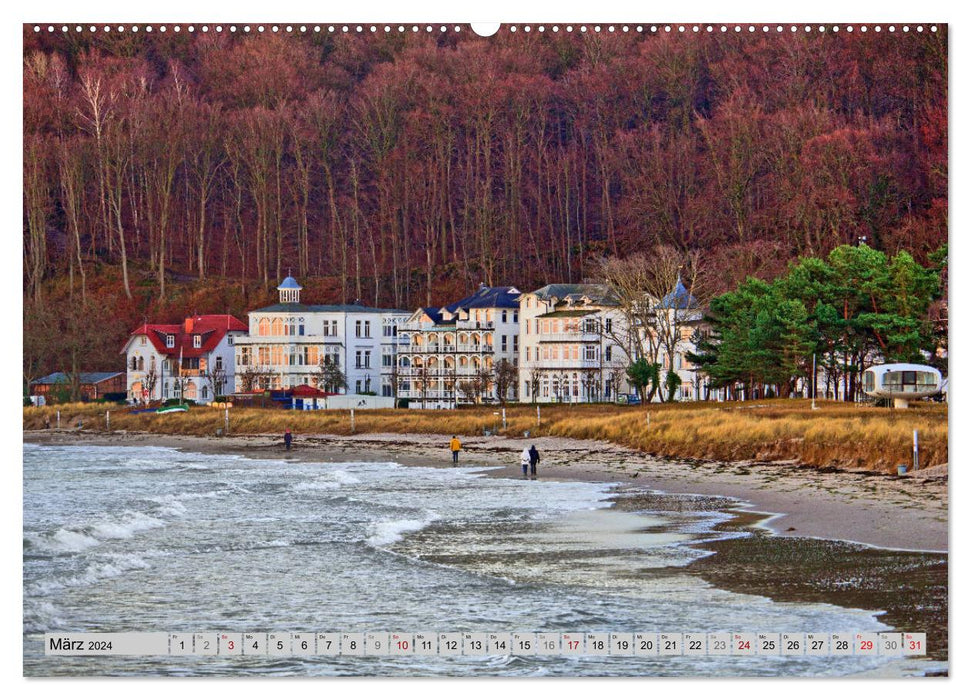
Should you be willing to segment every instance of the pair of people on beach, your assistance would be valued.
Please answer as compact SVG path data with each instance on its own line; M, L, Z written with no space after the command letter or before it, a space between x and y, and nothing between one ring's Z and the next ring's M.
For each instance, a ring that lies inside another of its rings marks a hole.
M525 447L521 455L521 464L524 478L527 476L527 468L529 468L529 474L535 478L537 471L537 466L540 460L540 455L534 444L527 449Z

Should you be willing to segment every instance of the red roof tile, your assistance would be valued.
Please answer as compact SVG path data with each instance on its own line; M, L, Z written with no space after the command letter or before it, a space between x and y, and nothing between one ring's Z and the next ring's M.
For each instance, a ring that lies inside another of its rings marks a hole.
M159 353L172 357L192 358L204 355L212 351L229 331L248 331L248 325L230 315L204 315L187 318L182 324L144 324L133 331L122 349L124 353L132 339L137 336L145 335ZM166 347L166 335L174 335L174 347ZM193 338L196 334L201 336L201 347L194 347Z

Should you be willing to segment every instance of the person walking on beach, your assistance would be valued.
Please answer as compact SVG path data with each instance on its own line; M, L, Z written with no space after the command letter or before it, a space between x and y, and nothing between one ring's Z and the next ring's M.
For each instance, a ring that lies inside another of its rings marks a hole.
M529 449L524 448L521 454L521 464L523 476L525 479L527 476L527 470L530 464L531 454Z
M531 477L535 477L537 473L537 466L540 460L540 456L538 451L533 444L528 451Z
M450 440L449 447L452 453L453 460L453 464L457 464L460 450L462 449L462 445L458 438L454 434Z
M284 434L284 442L286 450L288 451L291 449L292 441L292 436L291 429L287 428Z

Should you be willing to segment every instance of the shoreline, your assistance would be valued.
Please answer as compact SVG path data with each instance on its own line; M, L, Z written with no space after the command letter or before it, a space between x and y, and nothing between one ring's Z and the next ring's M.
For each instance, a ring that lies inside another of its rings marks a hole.
M617 498L637 498L637 494L655 490L665 494L728 498L739 503L731 509L759 516L750 524L780 537L824 539L900 551L948 553L948 484L946 472L930 468L904 477L868 472L849 472L802 467L791 462L717 462L659 459L638 451L602 441L549 437L526 439L492 436L464 438L459 467L485 467L489 477L522 478L518 462L522 449L534 443L542 455L537 476L542 479L617 483ZM23 442L54 445L160 446L211 454L237 454L250 457L322 462L353 460L389 461L408 466L448 468L453 464L447 446L449 435L380 434L295 436L292 451L286 452L280 435L201 437L151 433L23 430Z

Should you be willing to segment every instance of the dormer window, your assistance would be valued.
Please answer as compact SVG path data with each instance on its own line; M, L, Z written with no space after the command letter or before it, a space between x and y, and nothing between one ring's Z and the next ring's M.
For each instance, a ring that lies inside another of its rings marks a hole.
M166 334L166 348L174 348L175 338L173 334Z
M202 342L201 335L195 334L197 335L193 335L193 347L197 349L201 348Z

